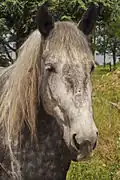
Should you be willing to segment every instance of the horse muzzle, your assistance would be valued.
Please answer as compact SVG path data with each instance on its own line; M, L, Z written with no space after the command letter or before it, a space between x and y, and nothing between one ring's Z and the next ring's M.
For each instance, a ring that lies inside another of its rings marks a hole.
M79 143L77 142L76 138L76 134L74 134L71 142L71 149L70 147L71 151L72 159L74 161L79 161L87 159L91 156L90 155L94 149L95 149L97 144L97 140L94 141L94 144L92 141L88 140L84 140Z

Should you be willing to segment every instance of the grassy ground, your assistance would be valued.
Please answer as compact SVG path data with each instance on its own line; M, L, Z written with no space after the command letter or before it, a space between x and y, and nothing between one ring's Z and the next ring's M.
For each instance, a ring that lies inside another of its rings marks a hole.
M93 104L94 118L97 126L99 130L99 140L98 145L95 151L94 152L93 157L89 161L77 163L71 163L71 167L68 173L67 180L120 180L120 111L115 107L110 102L117 103L119 108L120 106L120 68L113 72L109 72L108 67L105 69L102 67L97 67L94 73L92 78L93 80Z

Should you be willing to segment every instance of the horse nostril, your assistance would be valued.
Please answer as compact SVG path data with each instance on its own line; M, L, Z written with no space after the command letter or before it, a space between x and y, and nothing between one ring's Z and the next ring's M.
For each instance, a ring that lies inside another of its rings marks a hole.
M80 145L77 141L76 138L76 134L73 134L73 142L74 146L78 149L76 150L79 150Z
M87 150L90 146L91 148L91 142L89 140L85 140L79 141L77 139L77 134L73 134L73 145L74 145L76 149L80 151L81 150L83 150L84 146Z

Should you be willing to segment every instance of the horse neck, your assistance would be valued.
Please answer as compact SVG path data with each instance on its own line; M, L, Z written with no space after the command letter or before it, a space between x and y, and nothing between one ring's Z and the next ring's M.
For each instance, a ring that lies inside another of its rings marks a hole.
M52 135L57 136L55 137L61 140L63 140L62 137L63 139L63 134L55 118L47 114L42 104L39 106L39 110L37 122L37 128L38 136L41 138L43 136L47 137L51 135L51 137L52 139Z
M26 163L24 159L22 159L23 165L24 166L26 170L26 175L27 173L28 175L31 170L29 166L29 161L31 163L33 168L32 170L34 179L36 176L36 172L38 172L37 175L40 179L43 179L43 173L46 180L47 179L64 179L66 178L66 174L70 164L70 155L67 147L63 139L63 135L61 130L56 120L51 116L47 114L42 105L40 105L39 110L39 112L37 122L37 135L38 143L37 150L34 145L33 143L33 146L29 146L29 143L25 143L23 146L23 152L26 152L25 155L27 157L27 161ZM34 162L35 158L37 163L34 163L35 161ZM45 173L48 172L50 173Z

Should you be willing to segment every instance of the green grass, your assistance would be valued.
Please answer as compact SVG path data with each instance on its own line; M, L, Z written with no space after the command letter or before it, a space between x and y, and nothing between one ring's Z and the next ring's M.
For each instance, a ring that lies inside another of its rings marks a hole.
M119 63L117 66L118 70L117 70L113 72L109 72L109 70L108 65L105 70L102 66L97 67L92 77L93 85L93 106L94 118L97 126L99 130L99 138L98 145L95 151L94 152L93 156L89 161L76 163L72 162L71 165L70 169L67 176L67 180L120 180L120 113L117 108L113 107L109 102L120 103L120 74L118 73L120 69Z

